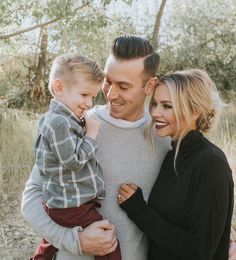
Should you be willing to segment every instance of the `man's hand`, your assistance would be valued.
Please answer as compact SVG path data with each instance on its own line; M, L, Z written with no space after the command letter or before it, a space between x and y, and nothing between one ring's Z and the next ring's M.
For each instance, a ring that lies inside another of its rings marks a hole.
M118 203L120 204L124 202L128 199L135 193L138 188L138 186L136 184L132 183L130 184L121 184L120 187L118 197Z
M115 229L114 225L110 224L108 220L100 220L102 221L97 221L86 227L83 231L84 232L79 232L79 236L81 247L82 250L84 254L101 256L106 255L112 252L116 249L118 243L117 242L115 235Z

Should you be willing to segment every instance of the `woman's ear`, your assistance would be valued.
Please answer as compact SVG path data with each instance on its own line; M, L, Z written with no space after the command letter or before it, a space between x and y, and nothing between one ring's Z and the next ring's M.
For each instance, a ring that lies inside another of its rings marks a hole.
M63 94L63 90L64 90L62 81L58 79L54 79L53 82L53 88L55 95L59 96L60 98Z
M153 78L149 79L145 86L145 95L147 96L151 95L154 91L158 83L158 78L156 77L151 77Z
M195 111L193 115L193 118L195 122L199 117L200 115L201 114L197 111Z

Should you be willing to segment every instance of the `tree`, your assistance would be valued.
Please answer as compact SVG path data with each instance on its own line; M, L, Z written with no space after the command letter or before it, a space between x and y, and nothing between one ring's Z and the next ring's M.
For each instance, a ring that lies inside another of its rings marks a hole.
M160 7L156 15L156 18L153 31L152 35L152 39L151 41L154 48L155 49L159 48L158 47L158 42L159 34L161 23L161 19L163 15L164 10L167 0L162 0Z
M47 87L46 89L51 62L54 58L58 54L70 51L79 51L81 54L89 56L101 63L104 63L104 58L109 50L110 41L118 34L120 29L123 33L129 26L128 22L120 20L116 17L108 18L106 14L106 7L111 1L106 0L96 1L84 1L66 0L48 1L46 6L39 1L28 0L27 2L17 0L13 0L13 5L7 5L7 2L0 3L0 16L3 9L5 14L0 20L3 30L0 30L0 48L3 47L3 57L20 64L13 68L10 63L0 65L0 71L2 66L6 76L0 82L4 89L12 89L12 79L17 77L20 87L25 89L17 91L15 102L12 98L10 105L22 106L25 92L32 102L39 101L45 102L48 94ZM18 89L18 86L14 82L14 89ZM135 32L132 28L130 31ZM20 27L24 29L16 29Z
M45 79L46 59L47 54L48 38L47 26L45 26L41 28L40 37L40 52L38 56L37 66L35 71L35 75L34 84L30 90L30 93L32 100L41 100L45 98L46 97L45 86Z
M220 0L212 1L198 0L179 1L173 2L171 12L169 15L168 23L164 25L166 33L162 40L161 52L162 62L162 73L171 70L190 68L196 67L204 69L208 71L220 89L225 90L236 89L236 44L236 9L235 0Z

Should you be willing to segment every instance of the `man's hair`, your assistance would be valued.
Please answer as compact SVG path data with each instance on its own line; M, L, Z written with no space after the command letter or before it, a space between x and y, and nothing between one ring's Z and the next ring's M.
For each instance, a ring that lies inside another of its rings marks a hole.
M117 60L129 60L141 58L145 58L144 61L144 74L146 78L148 78L156 76L160 61L160 58L158 54L154 52L154 48L153 47L149 41L139 36L133 35L125 35L123 36L117 37L114 41L111 48L111 52Z
M53 62L52 67L50 72L48 88L53 97L54 96L53 83L54 79L60 79L61 81L69 86L75 80L74 75L79 73L82 76L87 80L92 82L99 83L103 81L104 77L104 75L98 64L94 61L86 57L80 55L76 53L67 53L69 54L64 54L57 57Z

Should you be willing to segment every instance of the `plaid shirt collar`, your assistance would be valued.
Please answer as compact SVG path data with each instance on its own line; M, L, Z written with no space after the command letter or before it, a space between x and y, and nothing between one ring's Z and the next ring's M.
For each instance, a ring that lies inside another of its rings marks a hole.
M55 99L51 99L49 107L49 111L51 111L60 114L67 116L65 117L70 117L71 119L75 121L83 127L85 126L84 123L84 118L78 118L66 105L59 101Z

